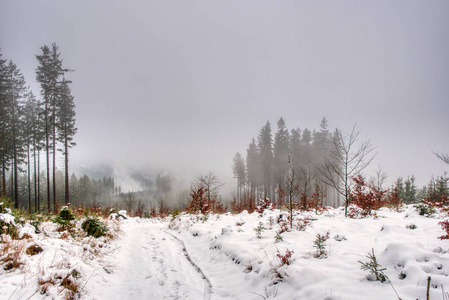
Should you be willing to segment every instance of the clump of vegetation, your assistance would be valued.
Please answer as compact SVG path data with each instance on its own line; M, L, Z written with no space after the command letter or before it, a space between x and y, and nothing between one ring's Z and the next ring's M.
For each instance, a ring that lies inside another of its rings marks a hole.
M301 218L296 222L295 226L298 231L305 231L308 226L310 225L311 221L312 220L306 217L307 218Z
M236 226L242 226L246 223L242 220L240 221L238 221L236 222Z
M57 216L53 219L53 222L58 224L60 225L60 229L61 231L70 230L70 229L73 225L71 221L73 221L75 218L74 214L71 211L68 206L63 206Z
M449 221L447 220L443 221L442 221L438 223L446 233L445 235L438 237L440 240L449 239Z
M405 228L412 230L416 229L418 227L414 224L410 224L405 226L407 227Z
M386 270L386 268L382 268L382 267L378 262L376 257L374 253L374 249L372 249L372 253L370 253L366 256L369 260L369 261L365 263L365 262L358 261L361 265L361 269L365 271L368 271L375 276L375 280L377 281L384 282L387 280L387 276L382 272Z
M26 251L26 254L32 256L40 253L43 252L42 246L41 248L39 245L34 244L34 245L29 246Z
M2 234L8 235L13 239L17 239L18 237L18 231L13 220L5 217L3 219L0 215L0 234L4 235ZM1 238L1 241L3 241L3 235Z
M273 210L273 205L270 200L269 198L263 198L265 199L260 199L260 205L255 208L256 212L259 213L260 216L262 216L264 211L267 210Z
M88 236L92 236L96 238L98 238L105 235L106 234L108 230L105 224L100 221L97 217L87 217L84 221L81 226Z
M262 222L259 222L258 228L257 226L254 230L256 232L256 236L259 240L260 239L262 238L262 234L263 230L267 229L263 226Z
M384 195L385 195L387 191L366 183L364 178L360 174L352 179L355 185L354 190L350 194L351 203L356 207L351 207L350 211L348 215L351 218L364 218L372 214L372 210L377 210L382 207L385 203Z
M418 211L419 215L429 217L433 215L436 212L434 206L431 201L422 200L421 202L415 205L416 210Z
M285 254L283 255L281 254L279 250L277 250L277 256L280 260L280 266L289 265L290 265L291 261L291 258L294 252L293 250L291 251L287 249Z
M326 242L329 238L329 231L325 234L317 234L314 242L314 246L317 250L317 251L314 256L316 258L325 258L327 257L326 246Z
M277 231L279 232L276 232L276 234L274 238L275 238L275 243L282 241L283 241L283 236L282 238L281 232Z
M18 268L23 265L22 255L25 245L22 241L12 240L7 242L2 246L0 254L0 261L4 264L3 266L4 270L9 271Z

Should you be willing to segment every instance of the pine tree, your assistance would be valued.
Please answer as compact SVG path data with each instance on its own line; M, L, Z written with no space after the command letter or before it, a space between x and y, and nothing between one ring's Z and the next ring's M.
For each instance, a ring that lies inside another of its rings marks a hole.
M26 141L27 163L27 179L28 183L27 187L28 193L28 208L30 213L32 212L31 197L31 152L33 147L34 165L34 173L36 176L36 140L37 132L36 134L38 119L38 103L35 97L31 91L28 91L26 98L26 102L23 109L24 125L24 136ZM36 194L37 188L35 180L34 192L35 200L34 198L35 209L37 206L37 201Z
M22 111L24 98L24 94L26 90L25 85L25 79L15 64L10 61L7 67L6 77L8 81L6 85L6 116L9 121L5 128L8 135L12 153L11 156L13 170L12 168L13 190L12 197L15 207L19 208L19 189L18 184L19 170L19 166L22 162L23 156L23 145L24 141L22 123Z
M271 124L267 121L266 125L262 127L259 134L257 142L258 149L260 156L260 160L261 172L263 175L263 197L265 198L267 197L272 198L270 194L271 194L271 190L272 186L271 185L273 154L273 141L271 131Z
M259 168L260 170L259 159L259 153L256 144L255 139L253 138L247 149L246 165L247 175L247 182L249 186L250 192L252 197L254 197L256 192L257 187L259 187L260 179L260 175Z
M328 129L328 124L327 120L324 116L320 124L320 130L316 132L314 130L312 147L313 151L313 162L317 165L321 164L325 162L325 158L329 156L330 145L331 139L331 135Z
M407 179L404 183L405 187L404 194L404 201L407 203L415 203L416 201L417 191L417 187L415 183L415 178L412 174L412 176L407 178Z
M405 191L403 179L402 177L399 177L394 184L394 188L396 191L397 195L400 200L400 201L404 201L405 197Z
M301 165L302 152L301 139L301 131L298 127L297 129L292 129L291 132L290 137L291 135L290 144L290 154L292 167L296 170L297 174L299 172Z
M68 168L69 160L69 149L75 145L73 138L77 130L75 126L75 106L73 98L69 85L70 82L63 79L61 86L59 98L59 108L58 112L57 117L58 140L63 144L64 166L65 174L64 178L65 192L65 202L66 206L70 201L69 182L69 166Z
M245 186L246 182L246 175L245 162L242 156L239 152L237 152L233 160L233 174L235 179L236 177L237 181L237 198L239 202L241 201L242 189Z
M45 148L46 156L47 178L47 197L48 213L51 209L50 176L50 149L52 150L53 158L53 207L56 211L56 145L57 139L56 132L57 114L59 109L58 100L60 99L61 85L61 80L66 72L71 71L68 69L62 69L62 61L59 57L58 48L57 44L52 44L52 48L45 46L41 47L42 53L41 55L35 55L39 62L39 66L36 70L36 80L41 84L41 94L43 98L43 111L45 123L44 129L45 131Z
M289 132L285 125L283 118L281 117L277 123L278 129L275 135L273 151L273 165L274 181L276 185L283 189L284 185L285 176L288 172L289 166L289 154L290 150L289 147L290 141L290 137Z
M316 175L313 171L312 140L312 134L310 130L306 128L303 132L301 142L302 153L302 157L300 165L300 175L302 186L301 185L302 202L305 202L305 198L307 198L311 193L312 182Z
M7 104L8 100L7 93L9 83L9 79L7 77L7 67L6 60L2 60L2 55L0 52L0 165L1 167L0 196L6 196L6 173L9 169L9 158L10 152L8 146L9 146L8 135L7 136L9 121L9 117L7 113Z

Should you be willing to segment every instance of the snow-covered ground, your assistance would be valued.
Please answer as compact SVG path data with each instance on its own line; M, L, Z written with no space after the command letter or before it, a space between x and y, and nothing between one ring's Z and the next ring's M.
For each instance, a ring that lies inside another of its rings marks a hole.
M426 299L428 277L430 276L430 299L443 299L443 289L449 290L449 241L436 238L445 234L438 223L446 216L440 215L429 218L419 215L413 206L407 206L399 213L384 208L377 212L377 218L355 219L344 218L344 209L331 209L319 215L312 213L297 213L294 225L309 220L302 230L294 229L280 234L282 241L276 241L275 237L280 229L279 216L286 213L278 210L266 211L262 215L243 213L236 215L227 214L206 216L183 214L173 219L144 219L134 218L120 221L121 232L112 240L87 238L79 239L60 239L53 234L32 236L26 243L40 244L45 251L33 256L24 255L24 266L14 271L0 271L0 299L42 299L46 297L38 289L38 278L60 272L62 278L76 269L83 299L325 299L399 299ZM388 279L386 282L374 281L372 275L361 269L361 262L369 262L367 255L373 250ZM317 250L314 245L317 235L326 236L329 231L329 237L324 246L325 255L317 259ZM53 285L47 291L48 298L65 299L61 286ZM287 250L294 251L288 263L282 266L277 254L285 255ZM255 229L261 225L265 228L260 231L260 239ZM56 225L49 223L42 226L51 232L50 227Z

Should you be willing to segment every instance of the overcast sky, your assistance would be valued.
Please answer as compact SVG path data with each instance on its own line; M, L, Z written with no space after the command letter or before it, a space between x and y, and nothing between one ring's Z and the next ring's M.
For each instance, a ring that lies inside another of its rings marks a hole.
M162 1L137 0L133 1L40 1L2 0L0 4L0 46L3 57L16 63L36 93L40 91L35 82L36 57L42 45L58 44L64 67L75 69L68 77L73 80L72 89L77 108L77 146L71 151L71 169L76 170L101 164L112 165L117 172L133 168L169 170L187 177L213 171L225 180L232 179L232 158L238 150L245 155L248 144L268 119L272 124L275 133L278 117L284 117L288 128L317 129L323 115L329 120L330 127L350 131L355 122L362 131L362 139L371 139L378 152L374 165L382 164L392 182L397 177L415 174L420 185L426 183L432 175L442 175L449 167L435 157L431 151L449 153L449 1Z

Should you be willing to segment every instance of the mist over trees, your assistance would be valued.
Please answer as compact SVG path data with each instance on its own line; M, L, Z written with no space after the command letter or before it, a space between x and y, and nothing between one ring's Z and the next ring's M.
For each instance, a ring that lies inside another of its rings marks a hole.
M239 152L234 156L233 171L234 176L237 180L237 200L241 201L245 196L257 199L268 197L278 204L285 200L285 191L289 189L289 200L296 194L305 199L311 198L316 189L326 189L322 176L318 168L330 154L332 141L338 133L331 133L326 118L322 118L319 129L314 130L294 128L289 131L282 117L277 121L277 127L273 137L271 125L268 121L260 130L256 141L253 137L246 151L246 160ZM338 205L338 198L332 198L328 197L326 205ZM290 189L295 186L295 192Z
M75 126L75 107L74 98L71 94L70 81L65 78L65 73L71 71L62 67L58 45L54 44L50 47L46 46L41 47L42 54L36 56L37 61L36 78L41 87L38 98L26 85L25 79L16 65L11 61L7 62L0 57L0 128L1 196L7 196L7 176L10 176L9 187L11 200L16 208L20 205L31 211L39 211L44 208L49 212L56 209L62 199L66 205L70 200L69 177L69 149L74 145L73 138L77 130ZM64 157L64 195L60 197L57 191L57 151L61 151ZM41 157L42 151L45 156L46 173L44 177L41 171ZM19 178L22 173L26 174L26 184L20 192ZM42 179L46 181L45 193L41 186ZM46 203L40 202L43 197L47 199Z
M272 133L271 123L267 122L260 130L257 139L252 139L246 151L246 159L240 153L236 153L233 160L233 171L234 177L237 181L237 187L234 201L251 210L256 204L258 199L269 198L279 207L285 206L290 209L296 206L301 209L307 209L311 204L323 206L329 205L334 207L344 204L346 214L352 199L352 194L359 181L365 183L363 172L372 161L376 154L370 140L360 141L360 131L354 126L350 132L345 132L337 128L331 131L326 118L321 119L319 129L295 128L288 131L284 119L280 118L277 123L276 132ZM448 198L448 179L446 175L434 178L425 186L419 189L415 182L415 176L410 176L405 180L399 177L390 188L386 186L387 174L379 167L370 178L369 185L378 197L385 198L395 198L398 203L414 203L428 199L435 201ZM434 154L446 163L446 156L442 154Z

